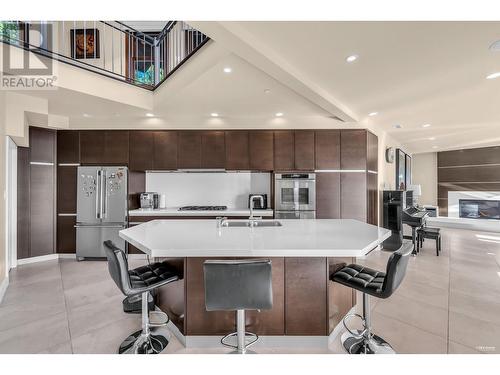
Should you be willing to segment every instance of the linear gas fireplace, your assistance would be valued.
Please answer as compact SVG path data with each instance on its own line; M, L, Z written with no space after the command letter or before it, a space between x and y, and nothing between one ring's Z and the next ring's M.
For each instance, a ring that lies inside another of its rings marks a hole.
M463 218L484 219L495 219L500 220L500 201L496 200L467 199L459 199L459 217Z

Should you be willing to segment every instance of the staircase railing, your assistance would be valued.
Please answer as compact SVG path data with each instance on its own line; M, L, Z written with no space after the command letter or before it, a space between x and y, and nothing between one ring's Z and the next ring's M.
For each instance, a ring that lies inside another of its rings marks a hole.
M169 21L159 34L140 32L121 22L113 21L1 21L0 25L0 41L45 56L100 74L151 90L157 87L209 40L207 36L182 21Z

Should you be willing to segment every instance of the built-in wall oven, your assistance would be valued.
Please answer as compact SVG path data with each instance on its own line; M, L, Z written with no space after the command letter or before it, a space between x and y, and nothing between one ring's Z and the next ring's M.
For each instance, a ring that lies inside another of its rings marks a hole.
M316 203L315 199L316 193L315 173L276 173L274 182L275 192L275 217L283 219L314 219L316 215Z

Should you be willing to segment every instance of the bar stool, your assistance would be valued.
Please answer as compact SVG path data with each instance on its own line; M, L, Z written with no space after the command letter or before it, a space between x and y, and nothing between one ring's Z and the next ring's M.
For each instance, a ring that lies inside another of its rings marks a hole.
M161 327L166 325L169 320L167 315L160 311L150 311L148 300L150 293L160 287L179 279L179 276L174 269L165 263L154 263L131 270L128 269L128 263L124 252L116 246L113 242L108 240L104 242L105 249L108 262L108 270L114 282L125 296L129 297L141 295L142 303L142 329L133 333L126 338L121 344L118 351L119 354L159 354L168 344L168 338L163 334L156 332L152 334L150 328ZM150 315L154 318L155 322L150 322Z
M417 251L418 253L423 246L423 243L424 239L432 239L436 241L436 256L439 256L439 254L441 250L441 239L440 228L429 227L423 226L417 230Z
M355 264L348 265L331 275L330 280L363 292L363 315L355 314L349 314L344 317L343 324L347 331L342 334L341 339L342 344L349 354L391 354L395 353L392 347L382 338L376 335L371 332L371 317L369 295L379 298L389 298L401 283L405 275L409 258L414 248L413 242L404 241L402 246L389 257L385 273ZM348 327L347 322L351 317L357 317L361 319L363 324L363 330L352 330Z
M245 310L260 310L271 309L273 304L271 260L251 259L249 260L208 260L204 262L205 294L206 311L236 311L236 332L228 334L221 339L221 344L225 346L235 348L237 353L245 354L248 347L252 345L259 339L255 333L245 332ZM236 336L237 345L229 344L227 339Z

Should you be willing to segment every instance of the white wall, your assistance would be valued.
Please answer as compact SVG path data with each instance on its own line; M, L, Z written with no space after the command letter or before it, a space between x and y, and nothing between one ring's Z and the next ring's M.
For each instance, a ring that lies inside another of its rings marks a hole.
M437 205L437 152L432 152L430 153L426 153L416 154L412 156L412 183L421 185L422 194L418 200L419 205Z
M7 275L6 270L6 239L5 234L6 208L5 204L6 190L6 171L5 164L6 166L5 135L5 119L6 115L5 98L5 93L0 92L0 195L0 260L0 287Z
M155 192L166 195L166 201L167 207L175 207L191 205L225 205L230 208L241 209L246 209L248 206L248 195L252 193L267 193L270 200L271 173L232 172L226 173L176 173L146 172L146 191L151 192Z

